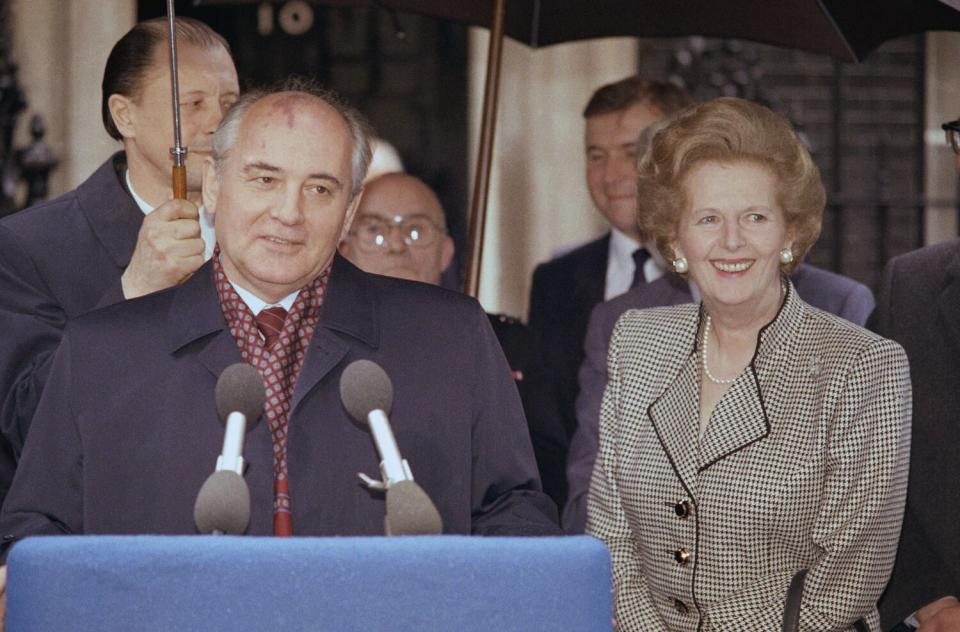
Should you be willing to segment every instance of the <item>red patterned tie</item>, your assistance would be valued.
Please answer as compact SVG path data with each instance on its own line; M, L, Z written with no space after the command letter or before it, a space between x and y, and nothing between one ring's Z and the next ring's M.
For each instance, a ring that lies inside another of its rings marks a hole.
M279 473L275 476L274 485L275 507L273 528L275 536L293 536L292 515L290 511L290 494L288 476ZM258 329L264 338L264 349L271 354L283 331L287 313L284 308L278 306L263 309L254 317ZM274 426L272 433L275 453L284 448L286 424Z
M294 388L302 367L319 318L329 276L329 269L300 290L288 315L277 308L262 311L260 317L255 317L237 293L223 272L217 248L213 262L216 287L226 322L244 360L259 371L267 388L267 400L264 407L264 419L271 431L273 446L274 492L274 535L289 535L293 534L290 488L287 476L287 433Z
M272 349L282 333L287 314L287 312L282 306L265 308L259 312L255 318L256 325L263 336L265 341L265 348L268 350Z

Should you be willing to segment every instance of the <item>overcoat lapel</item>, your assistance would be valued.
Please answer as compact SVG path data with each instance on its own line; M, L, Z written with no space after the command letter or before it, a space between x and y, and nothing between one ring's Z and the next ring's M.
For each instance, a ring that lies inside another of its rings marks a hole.
M168 319L168 331L170 353L175 353L180 349L202 338L210 337L196 354L196 359L214 375L218 377L226 367L243 361L238 347L226 324L213 282L212 262L208 261L185 282L174 290L176 294L171 304Z
M948 333L948 337L958 353L960 353L960 256L954 258L947 268L949 282L941 293L938 299L938 304L940 316Z
M291 415L295 413L299 405L310 392L347 356L350 346L338 333L346 334L363 342L370 348L376 348L379 343L379 324L377 316L375 293L369 277L337 254L334 259L326 295L321 311L320 318L295 387L291 404Z
M121 151L104 163L85 185L77 189L79 206L92 230L118 267L125 268L130 262L144 215L126 189L122 179L122 174L126 168L124 155ZM105 206L102 201L122 199L123 203L119 206Z

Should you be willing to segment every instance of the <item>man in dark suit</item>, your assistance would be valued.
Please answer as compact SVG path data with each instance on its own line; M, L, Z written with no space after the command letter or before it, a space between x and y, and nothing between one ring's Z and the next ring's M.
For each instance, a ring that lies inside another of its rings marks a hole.
M877 332L900 342L909 357L913 390L913 421L908 494L899 548L891 580L879 604L884 629L911 630L917 622L921 631L960 631L960 606L954 596L960 592L960 529L960 495L956 482L960 467L960 287L960 241L956 240L924 248L892 259L886 267L872 323ZM960 131L960 121L944 125L953 126ZM960 150L960 143L952 143L955 151Z
M447 232L443 208L435 193L418 178L402 173L388 173L367 181L353 226L340 247L341 253L364 271L437 285L454 256L454 242ZM533 332L517 320L501 314L489 314L489 320L505 354L514 382L519 390L544 491L560 506L564 503L566 489L565 460L567 438L559 416L555 394L543 363L541 351Z
M225 117L213 141L214 155L205 168L203 197L215 217L218 253L183 285L93 312L71 323L59 349L0 522L4 543L40 533L194 533L193 503L220 450L223 431L213 400L217 376L230 364L246 360L262 374L268 392L262 421L248 432L244 456L252 506L248 533L286 535L383 534L384 493L361 484L356 473L377 471L379 459L368 432L354 424L340 403L339 380L344 367L362 357L379 363L393 379L392 423L398 444L423 489L434 499L448 533L509 535L556 533L555 507L540 487L517 393L485 314L474 300L436 287L365 274L335 253L356 209L370 154L366 129L356 113L325 93L300 85L296 91L246 94Z
M597 306L592 313L584 345L585 358L578 375L580 389L576 402L578 426L571 442L567 468L569 496L563 511L563 527L569 533L583 533L586 523L587 494L599 444L599 415L603 394L607 381L607 351L614 326L621 315L628 310L675 305L690 302L699 297L699 292L685 280L674 274L668 274L655 281L637 286L624 294ZM861 326L865 323L875 305L873 294L866 286L846 277L802 263L791 278L799 296L809 304L842 317Z
M102 114L107 133L123 143L124 151L114 155L78 188L54 200L4 219L0 224L0 373L0 501L5 495L66 323L90 310L174 285L198 268L213 249L212 220L200 211L200 163L209 151L209 140L227 107L238 97L237 76L226 42L203 23L183 17L177 23L183 142L191 149L186 161L189 200L170 200L171 144L170 84L166 46L166 20L160 19L139 23L113 46L104 71Z
M637 280L653 281L662 274L664 266L652 245L645 242L636 229L636 141L643 129L693 103L691 97L674 84L631 77L601 87L593 94L584 111L585 128L586 181L594 206L610 224L610 232L564 255L538 266L534 272L530 296L529 325L540 337L548 365L554 373L554 381L566 432L572 436L576 423L574 405L577 389L577 371L583 359L583 342L590 313L594 306L626 291Z

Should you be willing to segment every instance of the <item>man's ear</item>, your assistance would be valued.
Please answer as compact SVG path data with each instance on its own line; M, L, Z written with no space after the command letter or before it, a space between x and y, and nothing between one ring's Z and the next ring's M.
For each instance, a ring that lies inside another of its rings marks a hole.
M364 187L361 187L352 200L347 209L344 218L338 242L341 242L347 238L350 229L364 191Z
M136 105L131 98L120 94L111 94L107 102L109 112L117 129L124 138L132 138L136 136L136 128L135 124L136 114Z
M449 266L455 254L455 243L451 236L447 235L444 235L441 253L441 271L445 271Z
M213 157L206 155L202 167L202 202L207 212L211 217L215 216L220 182Z

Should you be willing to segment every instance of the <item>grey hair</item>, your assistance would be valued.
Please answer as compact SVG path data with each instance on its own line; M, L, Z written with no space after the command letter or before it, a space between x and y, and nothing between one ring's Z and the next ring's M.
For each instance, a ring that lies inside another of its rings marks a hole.
M224 116L213 137L211 146L217 172L219 176L225 158L236 142L242 122L250 108L265 98L283 92L298 92L317 98L335 110L346 122L350 131L352 141L351 160L351 200L358 194L362 187L372 156L371 139L373 135L372 129L366 120L358 111L341 100L334 92L321 88L314 81L298 78L291 78L271 88L245 92Z

